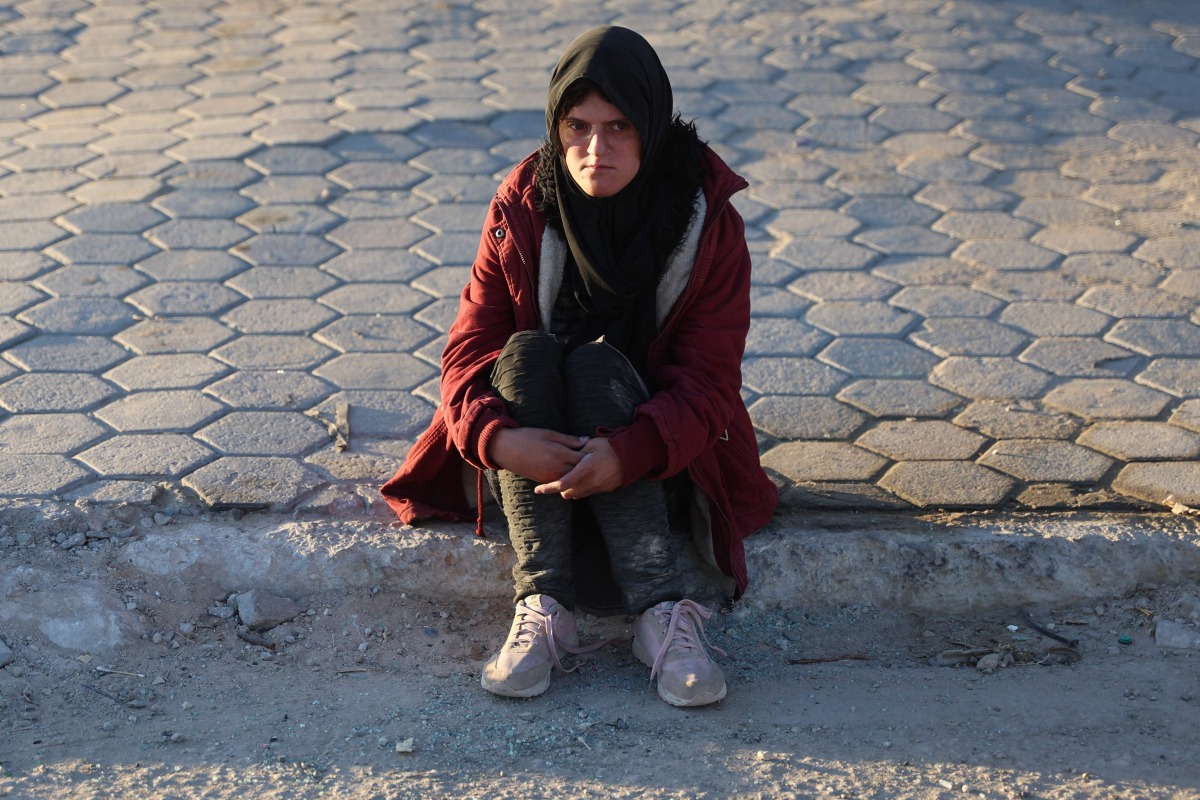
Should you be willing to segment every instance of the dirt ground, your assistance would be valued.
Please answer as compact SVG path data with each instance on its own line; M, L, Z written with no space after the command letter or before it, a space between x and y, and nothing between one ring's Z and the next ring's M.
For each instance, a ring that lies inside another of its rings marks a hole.
M1152 635L1158 619L1188 621L1198 587L1150 587L1134 596L1105 598L1085 608L1030 608L1031 619L1061 638L1079 640L1073 649L1033 630L1019 609L962 617L929 618L865 608L762 608L742 603L715 616L708 629L730 681L729 697L713 707L681 711L660 701L630 649L626 619L580 619L583 640L616 637L572 674L556 676L547 694L527 701L493 697L478 686L480 667L508 630L509 607L455 607L370 588L302 598L298 617L261 634L268 646L239 637L237 617L221 619L208 613L221 602L169 578L156 579L131 571L117 538L69 551L55 544L48 531L0 550L0 566L100 581L136 608L147 634L117 651L86 653L59 649L34 626L0 629L14 659L0 670L0 797L67 800L212 798L610 798L1057 798L1079 800L1200 797L1200 650L1161 648ZM972 662L988 656L1001 664L988 673ZM21 602L12 590L0 602Z

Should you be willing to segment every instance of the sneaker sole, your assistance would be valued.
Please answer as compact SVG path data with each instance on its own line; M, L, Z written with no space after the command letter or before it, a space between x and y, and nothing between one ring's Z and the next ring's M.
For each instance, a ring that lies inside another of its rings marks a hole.
M512 689L500 683L490 683L485 675L481 677L481 686L486 690L496 695L517 698L527 698L537 696L547 691L550 684L550 675L548 674L544 680L526 689L518 690Z

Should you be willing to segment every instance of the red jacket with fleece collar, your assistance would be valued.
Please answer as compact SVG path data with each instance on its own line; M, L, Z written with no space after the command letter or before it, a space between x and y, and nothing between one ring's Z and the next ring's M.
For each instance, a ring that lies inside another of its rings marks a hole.
M761 469L754 431L741 397L741 364L750 317L750 261L741 218L728 199L748 184L706 147L699 214L658 288L658 333L648 351L646 363L654 394L636 410L632 424L606 433L621 462L625 485L640 479L663 479L686 470L697 492L700 518L708 527L713 552L704 554L736 582L736 597L742 594L748 583L742 539L768 522L777 506L777 490ZM565 249L535 204L536 153L518 165L502 183L490 205L479 248L442 356L441 401L428 428L416 441L398 472L381 488L387 502L405 524L423 517L464 520L476 517L464 487L464 464L477 470L497 468L486 459L488 441L500 427L516 427L489 381L492 366L512 333L523 330L546 329Z

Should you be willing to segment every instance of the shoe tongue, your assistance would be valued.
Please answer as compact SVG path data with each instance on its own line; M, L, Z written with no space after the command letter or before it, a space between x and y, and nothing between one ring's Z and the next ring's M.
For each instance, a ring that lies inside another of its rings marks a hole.
M539 594L527 597L523 602L526 606L544 613L549 612L558 603L554 599L548 596Z

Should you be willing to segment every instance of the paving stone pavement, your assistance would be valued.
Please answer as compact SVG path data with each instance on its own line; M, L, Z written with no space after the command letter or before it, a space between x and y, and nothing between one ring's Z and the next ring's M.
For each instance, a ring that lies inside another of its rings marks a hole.
M476 246L484 210L501 175L539 143L548 70L565 43L591 24L618 23L641 30L657 47L676 87L677 107L752 185L738 197L754 259L753 317L744 368L745 400L760 431L764 460L793 504L878 509L1143 507L1200 499L1200 8L1193 0L649 0L584 3L384 0L31 0L0 5L0 496L142 502L169 486L214 505L347 512L370 505L437 403L437 360Z

